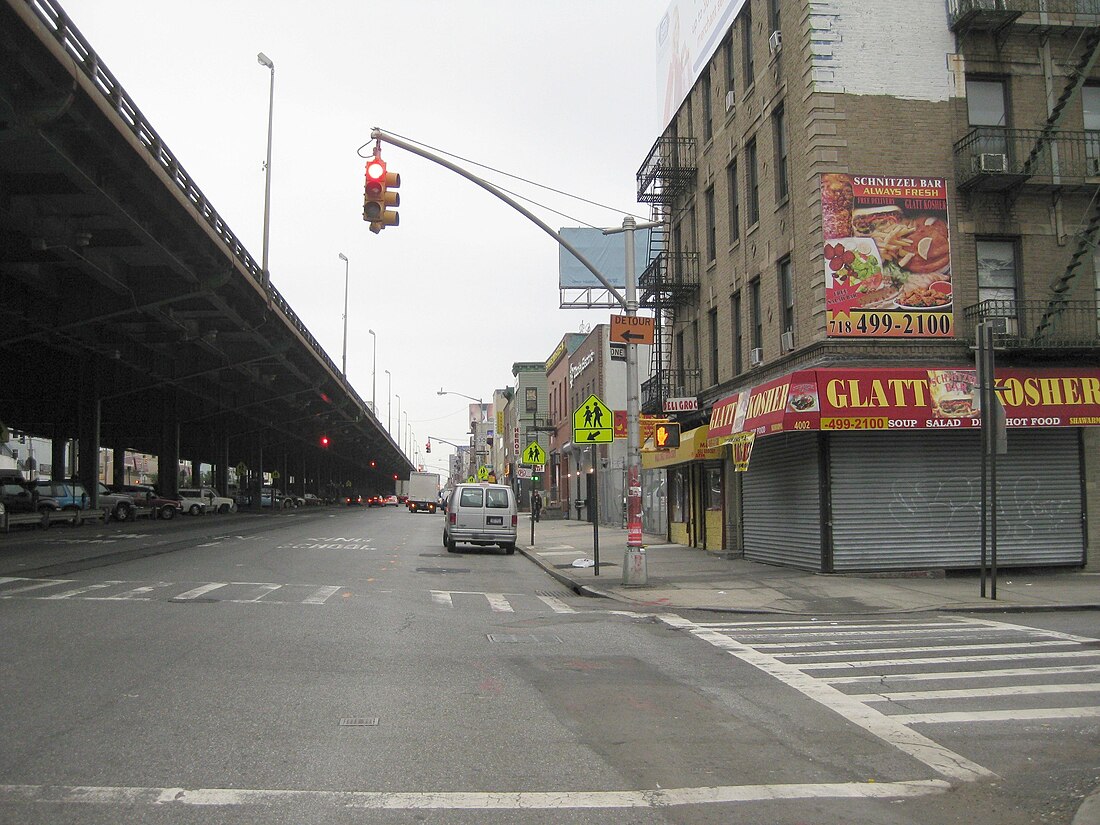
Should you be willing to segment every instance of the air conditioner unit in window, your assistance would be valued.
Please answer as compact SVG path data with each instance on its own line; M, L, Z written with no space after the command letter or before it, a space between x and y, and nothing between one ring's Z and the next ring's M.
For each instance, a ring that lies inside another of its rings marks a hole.
M1100 176L1100 157L1090 157L1086 159L1086 172L1087 176L1092 177Z
M783 352L787 352L791 351L795 348L794 341L793 330L789 330L782 333L781 338L781 347Z
M769 51L774 54L780 50L782 46L782 35L780 30L774 30L769 37Z
M977 163L978 171L985 173L1003 173L1007 171L1007 155L1000 153L981 153L976 157Z
M749 363L750 367L758 367L762 365L764 361L762 348L752 348L749 353Z
M736 99L734 90L730 90L726 92L725 101L725 108L727 113L730 113L734 111L736 103Z

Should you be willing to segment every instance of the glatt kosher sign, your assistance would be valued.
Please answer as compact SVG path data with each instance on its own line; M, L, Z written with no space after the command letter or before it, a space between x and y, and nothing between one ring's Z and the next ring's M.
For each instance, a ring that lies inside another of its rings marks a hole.
M668 398L664 400L663 411L666 413L677 412L694 411L698 411L698 401L696 397L685 398Z

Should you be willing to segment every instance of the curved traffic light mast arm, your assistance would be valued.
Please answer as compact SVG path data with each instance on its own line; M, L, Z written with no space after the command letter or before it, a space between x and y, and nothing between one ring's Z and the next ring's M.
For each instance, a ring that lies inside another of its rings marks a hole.
M469 447L469 444L460 444L444 439L432 436L428 436L429 442L434 441L448 444L454 447L458 448L465 447Z
M419 147L387 133L376 127L371 130L371 139L389 143L440 165L471 181L497 197L519 212L556 240L558 244L567 250L594 275L624 309L628 309L626 299L590 261L571 244L542 220L505 193L486 181L454 164Z
M446 391L441 388L437 393L437 395L441 395L452 394L460 396L476 402L480 405L484 406L482 399L473 397L462 393L451 391Z

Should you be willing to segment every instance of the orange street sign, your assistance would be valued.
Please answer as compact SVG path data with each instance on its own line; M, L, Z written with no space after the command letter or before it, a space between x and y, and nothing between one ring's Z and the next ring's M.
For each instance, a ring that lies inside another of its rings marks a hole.
M652 345L654 340L654 321L652 317L639 316L611 315L610 341L614 343L639 344Z

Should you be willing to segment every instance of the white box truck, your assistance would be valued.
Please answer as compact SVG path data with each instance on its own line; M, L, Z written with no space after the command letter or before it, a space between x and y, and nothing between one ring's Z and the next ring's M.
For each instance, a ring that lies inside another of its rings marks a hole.
M434 513L438 509L440 478L437 473L411 472L408 484L408 508L410 512L423 512Z

